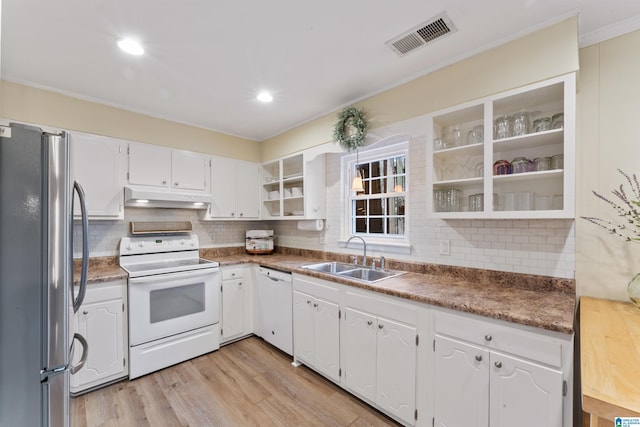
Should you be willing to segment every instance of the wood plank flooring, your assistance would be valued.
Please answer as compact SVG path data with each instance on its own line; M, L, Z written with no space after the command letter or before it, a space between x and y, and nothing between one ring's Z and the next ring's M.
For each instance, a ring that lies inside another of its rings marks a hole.
M71 399L71 427L100 426L262 426L399 426L394 421L344 391L329 381L303 366L296 368L291 365L291 358L257 337L251 337L224 347L217 351L131 381L124 381Z

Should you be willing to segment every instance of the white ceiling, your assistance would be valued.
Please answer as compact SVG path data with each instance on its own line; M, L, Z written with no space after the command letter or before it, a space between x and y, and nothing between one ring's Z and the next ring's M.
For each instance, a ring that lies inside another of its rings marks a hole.
M322 1L278 0L2 0L1 77L5 79L258 141L262 141L308 121L452 63L574 15L578 15L581 46L640 28L640 0L326 0ZM459 30L401 58L385 46L385 42L445 11ZM128 56L116 47L116 39L125 36L136 36L146 48L145 56ZM260 104L254 97L262 89L272 90L276 99L270 104Z

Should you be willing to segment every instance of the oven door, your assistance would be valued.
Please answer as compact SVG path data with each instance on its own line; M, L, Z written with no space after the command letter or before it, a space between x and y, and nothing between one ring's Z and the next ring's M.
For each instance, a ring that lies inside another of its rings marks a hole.
M219 319L219 292L221 281L221 274L219 269L202 269L200 270L163 274L143 277L129 278L129 319L130 345L133 346L217 323Z

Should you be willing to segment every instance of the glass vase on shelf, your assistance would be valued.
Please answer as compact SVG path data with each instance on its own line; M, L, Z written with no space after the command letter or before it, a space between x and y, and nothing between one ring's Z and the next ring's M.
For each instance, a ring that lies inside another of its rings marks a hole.
M627 287L628 296L634 305L640 309L640 272L632 278Z

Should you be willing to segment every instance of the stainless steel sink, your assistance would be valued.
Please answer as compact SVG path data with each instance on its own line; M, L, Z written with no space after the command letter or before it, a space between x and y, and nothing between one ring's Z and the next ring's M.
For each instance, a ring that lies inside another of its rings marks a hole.
M325 273L336 274L342 272L362 268L358 266L353 264L334 262L323 262L321 263L311 264L302 266L302 268Z
M340 277L345 277L370 283L397 276L402 274L405 272L390 270L377 270L352 264L336 262L324 262L320 263L303 265L302 268L333 275Z
M405 273L401 271L383 270L377 270L366 268L359 268L355 270L345 271L337 274L340 276L348 277L364 281L370 283L376 282L385 279L397 276Z

